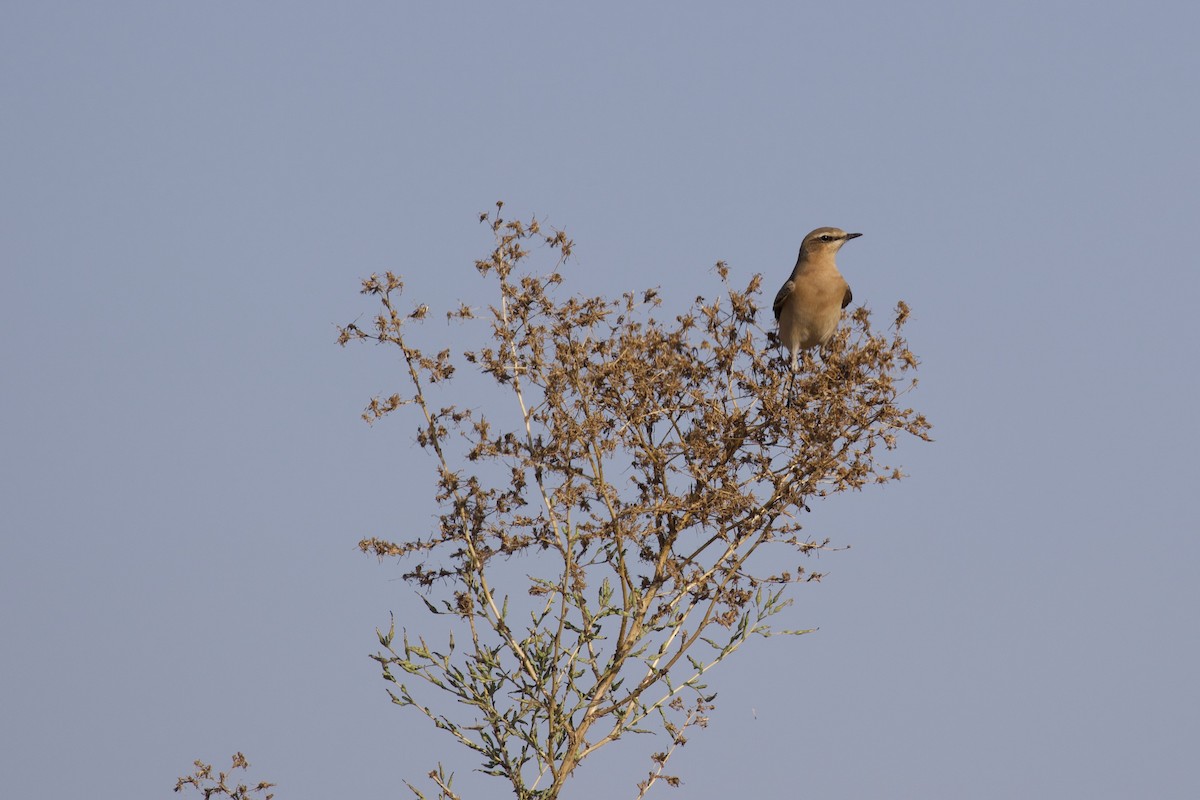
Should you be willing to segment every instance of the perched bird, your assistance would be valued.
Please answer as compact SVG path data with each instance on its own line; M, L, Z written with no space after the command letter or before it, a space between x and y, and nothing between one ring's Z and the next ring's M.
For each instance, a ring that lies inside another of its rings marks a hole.
M822 346L832 337L840 320L841 312L852 300L851 289L835 265L835 255L845 242L862 235L831 227L821 227L804 237L792 274L779 291L773 303L773 311L778 324L778 334L781 344L789 351L793 378L801 351Z

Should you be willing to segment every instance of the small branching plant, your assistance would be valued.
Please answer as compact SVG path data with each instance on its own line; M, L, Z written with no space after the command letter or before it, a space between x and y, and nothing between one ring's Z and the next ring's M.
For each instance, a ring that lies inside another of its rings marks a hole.
M479 346L462 352L424 344L428 306L402 303L403 281L391 272L366 278L361 290L382 304L372 324L340 328L340 343L368 340L397 348L407 388L371 401L363 416L371 423L400 410L417 415L417 443L431 455L439 512L430 528L407 532L397 541L371 537L359 543L367 554L405 559L405 577L445 625L437 643L390 625L375 656L395 703L412 707L480 759L482 771L505 780L520 800L556 799L582 760L626 734L666 732L670 747L652 755L650 773L637 787L640 798L655 782L680 783L663 769L688 728L705 725L713 699L705 675L752 637L807 632L772 629L767 623L789 604L789 586L821 579L804 558L831 547L828 539L807 535L800 524L814 499L901 478L901 471L883 461L902 433L928 440L927 420L898 401L914 384L917 361L900 333L909 311L901 302L887 332L876 332L867 308L857 307L819 358L806 355L788 404L786 366L759 323L761 275L735 289L725 263L715 265L720 293L664 320L658 290L631 292L614 299L566 295L561 270L574 245L567 235L538 223L503 219L501 204L480 218L495 233L495 249L475 267L495 288L487 311L461 305L445 316L482 332ZM458 798L440 765L430 775L440 798ZM542 275L528 267L537 250L558 261ZM457 703L428 705L421 700L432 686Z
M192 774L179 778L174 790L177 794L190 787L203 796L205 800L226 797L232 800L271 800L275 796L268 791L274 784L260 781L253 786L241 783L229 784L233 770L247 770L250 765L243 754L239 752L233 755L230 773L220 772L214 776L213 767L199 760L194 762L195 769Z

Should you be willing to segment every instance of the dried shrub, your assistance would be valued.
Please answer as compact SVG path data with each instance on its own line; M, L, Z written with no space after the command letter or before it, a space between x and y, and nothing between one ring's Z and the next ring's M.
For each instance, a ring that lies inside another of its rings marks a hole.
M400 308L404 282L391 272L366 278L361 289L382 305L372 324L341 327L340 342L369 341L397 347L405 366L406 388L371 401L363 416L370 422L410 407L418 416L417 443L431 454L440 513L434 527L394 541L373 536L359 543L365 553L406 560L404 578L420 589L428 609L467 633L467 641L436 648L389 628L376 655L395 703L413 706L481 759L483 772L507 779L518 798L556 798L578 763L626 733L665 731L678 746L687 725L703 723L712 699L701 677L753 635L777 635L765 622L791 602L784 594L795 583L819 580L804 558L831 545L805 534L800 519L814 498L902 478L900 470L883 461L902 433L928 440L927 420L898 401L915 383L916 361L901 333L909 309L901 302L888 332L876 332L866 307L855 308L819 359L807 353L788 403L787 373L769 334L759 327L761 275L734 289L725 263L714 268L722 290L713 301L698 296L686 312L661 320L662 297L653 289L610 298L569 296L560 289L573 242L561 231L505 218L497 211L480 216L497 238L492 253L474 266L495 284L498 299L484 313L463 305L445 316L488 326L486 339L474 350L422 349L412 327L429 318L428 305ZM495 393L442 406L465 369L486 376ZM403 679L422 680L457 699L446 714L419 703ZM554 267L540 276L526 267L535 247L558 256ZM496 566L519 555L530 555L523 586ZM656 753L643 793L656 781L679 782L661 772L669 753ZM455 797L441 769L430 774L443 797ZM537 604L521 616L509 607L520 596Z

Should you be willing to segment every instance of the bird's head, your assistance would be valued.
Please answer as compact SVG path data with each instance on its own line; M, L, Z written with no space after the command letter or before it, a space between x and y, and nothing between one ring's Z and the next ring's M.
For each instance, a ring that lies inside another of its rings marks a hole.
M861 233L848 233L838 228L832 227L821 227L812 231L804 238L801 248L801 254L807 253L811 255L836 253L847 241L862 235Z

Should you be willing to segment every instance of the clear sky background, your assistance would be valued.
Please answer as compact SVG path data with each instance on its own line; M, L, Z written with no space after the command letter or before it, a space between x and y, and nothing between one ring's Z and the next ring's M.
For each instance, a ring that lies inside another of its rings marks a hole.
M613 294L654 285L679 304L716 290L711 264L724 258L740 282L761 271L769 295L788 274L802 235L821 224L864 232L839 257L857 300L883 313L902 298L914 308L908 338L923 363L913 403L933 421L936 444L903 441L898 457L912 479L815 505L810 530L853 548L821 559L825 582L800 588L783 627L820 627L813 636L753 642L712 675L719 708L670 765L686 785L661 797L1196 798L1200 723L1200 543L1196 515L1198 230L1200 226L1200 6L1193 2L486 3L44 2L0 7L0 525L0 786L18 798L164 797L196 757L222 765L240 748L283 798L400 797L442 758L474 797L504 796L503 786L470 774L475 762L411 711L391 707L370 654L391 610L413 628L437 633L392 564L358 554L361 536L398 534L432 515L430 466L405 419L368 427L357 416L370 396L403 385L394 355L381 349L337 347L335 326L372 312L358 279L389 268L407 276L414 302L487 304L491 288L471 267L491 246L475 215L502 198L515 216L541 215L577 241L568 289ZM569 791L572 798L633 797L654 742L634 740L584 766ZM461 328L443 326L449 344L467 346Z

